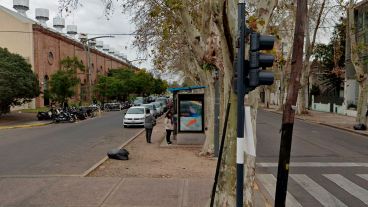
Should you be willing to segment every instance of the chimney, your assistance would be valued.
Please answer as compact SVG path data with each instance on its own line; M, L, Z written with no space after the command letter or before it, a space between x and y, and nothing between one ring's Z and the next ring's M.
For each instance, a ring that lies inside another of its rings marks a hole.
M109 52L110 48L108 45L104 45L103 48L104 53L105 52Z
M113 49L111 49L107 52L112 55L115 53L115 50Z
M26 13L29 9L29 0L13 0L13 8L20 14L24 16L27 16Z
M67 34L71 36L71 37L75 37L75 36L77 33L77 25L67 25Z
M63 28L65 28L65 19L61 17L56 17L54 18L53 19L53 27L61 33L62 33Z
M35 11L35 17L39 22L42 26L46 27L47 26L46 23L49 19L49 11L48 9L40 8L36 8Z
M101 49L103 48L103 41L96 41L96 48Z

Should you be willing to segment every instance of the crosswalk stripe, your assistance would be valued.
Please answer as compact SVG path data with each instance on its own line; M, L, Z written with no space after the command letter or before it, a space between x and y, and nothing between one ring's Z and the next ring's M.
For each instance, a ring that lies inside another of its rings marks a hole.
M258 174L257 177L266 189L273 199L274 201L275 197L276 179L272 174ZM287 193L286 202L286 206L289 207L302 207L302 205L289 193Z
M309 193L316 199L324 206L336 206L343 207L347 206L334 196L306 175L300 174L292 174L291 177L293 179Z
M361 187L350 181L344 177L338 174L323 174L323 176L324 176L352 195L360 200L364 203L368 205L368 190L365 189Z
M290 162L290 167L368 167L368 163L356 163L344 162L340 163L330 162L292 162L291 164ZM259 167L278 167L278 163L257 163L256 165Z
M368 174L357 174L358 176L368 181Z

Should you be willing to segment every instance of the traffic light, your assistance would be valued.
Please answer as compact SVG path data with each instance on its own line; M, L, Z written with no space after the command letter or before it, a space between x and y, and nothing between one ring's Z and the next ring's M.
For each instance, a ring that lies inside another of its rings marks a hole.
M251 89L251 90L258 86L263 85L272 85L274 81L274 76L273 72L266 71L262 70L267 67L271 67L275 59L273 55L261 53L260 50L272 50L274 45L275 40L275 36L261 35L256 32L250 32L250 43L249 60L248 71L244 73L247 77L247 84Z

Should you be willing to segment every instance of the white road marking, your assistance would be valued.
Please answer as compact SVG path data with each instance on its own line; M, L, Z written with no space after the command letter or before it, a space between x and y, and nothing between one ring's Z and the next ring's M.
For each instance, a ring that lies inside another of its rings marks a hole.
M323 176L324 176L346 191L363 202L364 203L368 205L368 190L365 189L350 181L344 177L338 174L323 174Z
M356 175L368 181L368 174L358 174Z
M340 162L292 162L291 164L290 162L290 167L368 167L368 163L358 163L342 162L338 163ZM278 165L278 163L257 163L256 165L259 167L277 167Z
M330 193L325 189L310 178L307 176L303 174L292 174L291 177L293 179L302 187L309 193L324 206L336 206L343 207L347 206Z
M268 192L274 201L275 198L276 180L276 178L271 174L261 174L257 175L257 177L261 182ZM302 207L302 206L288 191L286 199L286 206L289 207Z

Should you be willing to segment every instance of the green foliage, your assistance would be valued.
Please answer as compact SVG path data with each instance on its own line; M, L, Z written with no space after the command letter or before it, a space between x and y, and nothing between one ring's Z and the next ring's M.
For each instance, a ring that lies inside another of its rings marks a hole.
M37 97L40 94L39 83L36 76L31 69L31 65L27 63L25 59L19 55L11 53L5 48L0 48L0 114L8 112L11 106L20 105L29 102L33 98Z
M326 95L339 96L341 86L343 82L344 75L345 57L345 37L346 39L345 25L341 23L336 25L333 34L329 43L327 44L317 44L313 53L313 55L320 65L322 74L319 75L321 94Z
M50 85L50 91L49 91L51 99L55 100L56 101L61 104L66 103L68 99L75 95L75 89L77 85L78 85L80 81L78 77L77 76L77 71L79 70L83 71L84 69L84 65L79 61L77 57L68 57L60 61L61 69L51 76Z
M109 71L108 76L99 76L97 84L95 86L94 90L99 101L104 102L112 100L116 100L123 101L129 100L131 94L139 94L139 96L147 96L151 94L161 94L165 92L168 86L167 82L160 79L156 79L149 73L143 70L137 72L127 68L122 68L120 69L113 69Z

